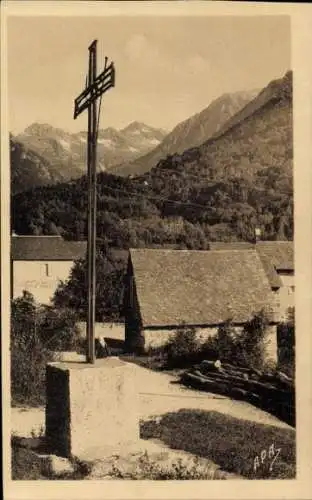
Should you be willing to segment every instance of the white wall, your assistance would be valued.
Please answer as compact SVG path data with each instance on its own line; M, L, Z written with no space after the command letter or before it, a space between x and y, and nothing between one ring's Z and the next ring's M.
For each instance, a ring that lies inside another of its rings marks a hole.
M13 289L13 298L15 298L22 295L24 289L33 294L37 302L43 304L49 304L58 285L60 280L64 280L68 279L71 269L73 265L73 261L13 261L13 281L12 285Z
M118 340L125 341L125 327L124 323L114 323L108 322L102 323L96 322L95 325L95 333L94 331L95 338L99 338L103 337ZM86 322L78 322L77 325L80 332L81 338L86 338Z
M279 276L282 282L282 286L279 289L277 293L278 304L279 304L280 321L287 319L287 312L289 308L295 306L295 290L294 292L295 280L294 275L285 274L278 272Z

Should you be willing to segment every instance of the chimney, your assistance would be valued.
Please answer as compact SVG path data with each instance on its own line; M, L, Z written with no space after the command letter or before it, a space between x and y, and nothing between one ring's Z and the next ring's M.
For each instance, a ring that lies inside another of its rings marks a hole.
M261 229L258 227L256 227L255 230L255 243L259 242L261 238Z

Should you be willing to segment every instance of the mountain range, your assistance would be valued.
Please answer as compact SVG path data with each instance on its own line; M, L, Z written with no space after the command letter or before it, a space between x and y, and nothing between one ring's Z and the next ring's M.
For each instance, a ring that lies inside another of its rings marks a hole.
M160 160L176 153L181 153L190 148L198 146L212 137L237 113L259 93L259 89L250 91L242 91L223 94L217 99L211 102L209 106L203 110L180 123L166 136L160 144L146 154L137 158L130 162L125 162L121 165L114 167L109 171L117 175L137 175L148 171L157 164Z
M38 185L53 184L78 178L86 172L87 138L87 132L69 133L59 128L55 128L50 125L34 123L25 129L24 132L14 137L10 135L11 157L11 168L13 184L13 192L32 188ZM98 146L97 150L98 160L97 167L99 171L109 170L112 166L123 161L130 161L154 148L163 140L167 132L161 129L154 128L139 122L133 122L126 127L120 130L109 128L98 131Z
M123 177L104 172L98 174L98 216L97 224L99 240L120 248L159 245L174 245L191 248L206 248L209 241L247 240L254 237L254 227L261 227L263 239L293 239L293 175L292 72L287 72L284 77L269 83L257 96L220 127L214 135L201 144L179 153L172 154L161 160L147 172L135 177ZM63 234L65 238L77 239L86 238L87 180L85 176L73 182L47 187L42 187L14 196L12 202L12 219L15 231L21 234Z
M180 153L189 148L198 146L211 137L223 127L225 123L255 97L257 91L244 91L223 95L214 101L205 109L177 125L169 135L164 129L158 129L136 121L121 130L110 128L99 130L97 154L98 162L97 167L99 171L108 171L117 175L136 175L146 172L156 165L161 160L171 154ZM37 186L72 180L82 176L86 171L86 156L87 132L81 132L72 134L46 124L33 123L20 134L15 137L11 136L11 153L12 191L16 193Z

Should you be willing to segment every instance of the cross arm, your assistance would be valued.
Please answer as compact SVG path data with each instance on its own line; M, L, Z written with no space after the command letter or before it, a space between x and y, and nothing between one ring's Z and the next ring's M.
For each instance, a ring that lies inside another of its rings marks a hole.
M105 92L111 88L115 86L115 68L112 62L108 67L104 69L102 73L98 76L93 84L86 89L75 99L74 119L83 111L88 108L91 103Z

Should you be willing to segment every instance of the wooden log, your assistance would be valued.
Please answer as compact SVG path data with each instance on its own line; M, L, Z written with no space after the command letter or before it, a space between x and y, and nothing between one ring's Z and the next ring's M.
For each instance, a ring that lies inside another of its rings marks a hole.
M204 371L217 371L221 370L222 367L221 366L218 362L209 360L203 360L200 364L200 369L202 369Z
M229 391L230 396L231 396L236 399L247 399L248 395L248 391L238 387L231 387Z
M186 373L183 378L184 383L191 385L191 386L199 388L200 387L207 392L211 392L215 393L226 394L228 390L227 384L211 379L207 377L204 378L197 375L190 373Z

